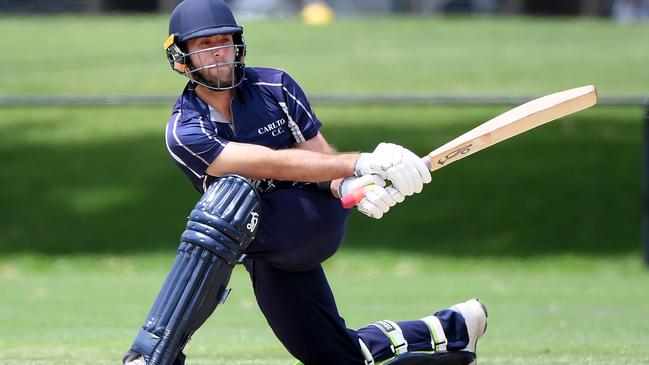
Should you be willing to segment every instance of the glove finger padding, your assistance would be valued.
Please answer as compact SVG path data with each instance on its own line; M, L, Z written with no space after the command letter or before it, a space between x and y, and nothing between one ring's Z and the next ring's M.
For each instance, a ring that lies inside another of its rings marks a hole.
M411 151L406 149L406 151L404 154L404 160L408 160L412 161L420 176L423 183L424 184L430 183L432 181L431 172L423 161L415 154Z
M391 160L389 166L386 166L386 170L391 167L399 164L403 162L403 159L405 148L399 145L392 144L391 157L390 155Z
M414 182L412 181L412 177L408 175L407 171L405 171L405 166L403 164L393 167L388 170L388 179L391 180L392 184L402 195L407 196L414 194Z
M371 174L358 177L353 176L344 178L340 183L338 189L338 193L340 197L345 196L359 189L362 189L369 186L377 186L384 187L386 183L383 178L377 175Z
M374 157L370 166L374 169L378 170L383 171L387 170L391 165L391 160L393 153L394 148L392 143L380 143L375 149L372 153Z
M352 191L362 187L375 185L377 186L384 187L386 184L385 180L381 176L373 174L369 174L354 179L354 180L349 187L350 187Z
M397 189L392 186L390 186L385 188L386 192L394 199L396 203L400 203L404 201L406 199L405 198Z
M366 191L365 198L370 202L376 206L385 213L393 206L397 203L392 196L382 187L375 186L370 189Z
M363 199L357 206L358 211L372 218L378 219L382 218L384 212L375 205L368 200L367 199Z
M401 146L391 143L379 143L372 153L361 153L355 165L354 172L356 176L362 176L368 174L377 174L382 177L386 177L386 171L391 167L402 162L404 151L408 151Z
M404 200L404 197L395 189L390 187L384 188L376 185L365 192L365 197L358 205L358 210L364 214L376 219L380 219L384 214L388 212L391 207Z
M412 161L408 161L404 163L408 176L411 178L412 184L415 193L419 193L422 191L423 187L423 182L420 175L418 170L415 165Z
M373 189L366 191L365 198L362 200L366 200L370 203L380 211L384 213L388 211L390 207L387 203L382 200L377 191L377 189ZM381 189L383 188L378 188Z

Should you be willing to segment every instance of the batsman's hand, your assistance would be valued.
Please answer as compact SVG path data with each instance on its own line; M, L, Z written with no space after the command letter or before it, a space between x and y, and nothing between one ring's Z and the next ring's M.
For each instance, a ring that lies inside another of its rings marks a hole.
M402 146L391 143L380 143L372 153L361 153L355 165L355 176L363 176L369 174L375 174L391 181L394 188L403 196L409 196L422 191L423 185L431 181L431 176L430 172L423 161L415 154Z
M341 197L360 189L364 189L365 197L358 203L357 208L360 212L372 218L379 219L392 207L398 203L402 202L405 198L398 190L391 186L386 188L386 183L382 177L374 174L368 174L361 177L349 177L345 178L341 181L338 189L338 193Z

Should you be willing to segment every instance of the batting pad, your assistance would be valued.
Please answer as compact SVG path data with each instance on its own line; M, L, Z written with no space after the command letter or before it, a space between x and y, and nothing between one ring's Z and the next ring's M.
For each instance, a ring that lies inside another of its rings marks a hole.
M210 186L190 214L186 229L183 233L177 256L157 298L145 322L130 349L124 357L124 363L140 355L146 360L147 365L172 365L190 337L226 298L229 292L226 288L234 266L243 259L245 250L253 239L258 226L260 205L259 195L249 181L237 176L230 175L219 179Z
M400 355L393 359L382 364L385 365L467 365L476 359L475 353L466 351L450 351L448 352L442 352L429 354L425 353L407 353Z

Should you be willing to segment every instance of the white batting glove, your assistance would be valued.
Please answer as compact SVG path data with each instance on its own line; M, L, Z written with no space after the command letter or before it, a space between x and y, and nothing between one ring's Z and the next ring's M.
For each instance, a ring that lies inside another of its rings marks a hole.
M365 193L365 197L357 204L357 209L362 213L372 218L379 219L392 207L398 203L402 202L405 198L398 190L390 186L385 188L386 183L379 175L369 174L361 177L347 177L340 182L338 192L341 197L346 195L359 189L364 189Z
M388 143L380 143L372 153L362 153L357 160L355 167L355 176L362 176L368 174L375 174L391 181L394 187L404 196L409 196L415 193L421 192L423 185L431 181L431 176L430 172L424 163L419 157L409 150L399 145Z
M401 146L390 143L379 143L372 153L361 153L355 165L354 171L356 176L358 177L369 174L375 174L385 178L387 177L387 170L391 167L400 162L400 156L402 155Z
M387 178L391 181L393 186L404 196L409 196L415 193L421 192L424 184L430 183L432 179L430 171L425 164L419 157L409 150L405 148L402 148L401 162L387 170Z

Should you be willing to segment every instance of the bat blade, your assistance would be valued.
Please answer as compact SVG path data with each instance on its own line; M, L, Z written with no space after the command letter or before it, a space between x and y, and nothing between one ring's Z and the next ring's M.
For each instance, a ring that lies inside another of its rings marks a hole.
M432 172L490 146L534 128L562 117L585 109L596 104L597 100L597 92L595 86L589 85L544 96L533 100L512 109L478 126L436 149L422 159ZM350 208L358 204L364 197L363 189L340 198L343 207Z
M493 118L429 153L425 158L426 163L431 171L439 169L490 146L534 128L567 115L583 110L597 103L597 94L595 86L589 85L548 95L523 104Z

